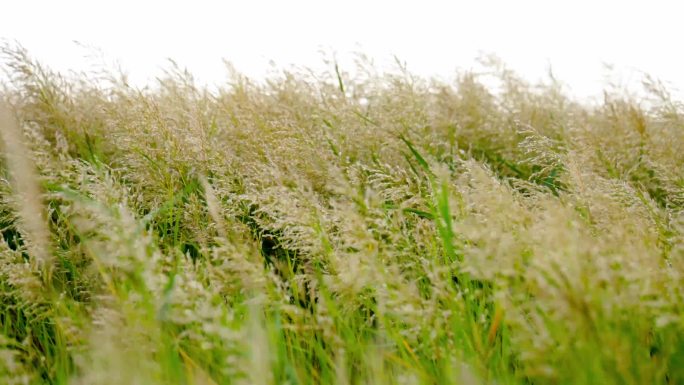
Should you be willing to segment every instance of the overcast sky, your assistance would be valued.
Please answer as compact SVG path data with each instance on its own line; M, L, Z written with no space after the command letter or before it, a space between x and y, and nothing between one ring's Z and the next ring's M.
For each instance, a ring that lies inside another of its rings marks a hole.
M639 71L645 71L673 84L677 88L684 89L684 55L681 50L684 33L684 12L678 1L603 1L599 0L551 1L435 1L431 0L413 1L304 1L300 0L214 1L201 0L187 1L61 1L7 0L0 7L0 37L18 40L36 57L56 69L83 69L93 62L85 58L89 52L73 42L99 47L111 61L117 59L135 82L141 84L157 75L169 56L190 69L200 80L211 83L225 80L224 58L234 63L238 70L252 76L264 76L271 60L282 66L292 63L310 66L321 66L320 50L335 51L343 63L351 52L360 50L375 58L380 65L390 62L393 54L407 62L409 69L420 74L450 77L457 68L471 68L479 52L495 53L512 68L531 80L544 77L550 64L556 76L569 84L575 95L598 94L605 74L604 64L614 64L625 81L637 79Z

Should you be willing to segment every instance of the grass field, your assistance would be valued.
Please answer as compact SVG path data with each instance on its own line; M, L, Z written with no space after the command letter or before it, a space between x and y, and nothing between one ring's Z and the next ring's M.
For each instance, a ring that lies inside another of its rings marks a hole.
M294 70L257 82L236 74L220 89L210 92L196 85L190 74L172 66L163 79L143 90L129 86L123 76L101 71L64 78L36 62L20 47L5 45L2 59L11 79L2 92L0 183L0 384L684 384L684 108L660 83L646 78L644 97L608 89L601 103L587 106L572 100L552 77L543 85L529 85L494 59L488 62L489 81L475 73L463 73L449 83L415 77L399 64L395 71L380 73L361 58L355 77L332 63L327 74Z

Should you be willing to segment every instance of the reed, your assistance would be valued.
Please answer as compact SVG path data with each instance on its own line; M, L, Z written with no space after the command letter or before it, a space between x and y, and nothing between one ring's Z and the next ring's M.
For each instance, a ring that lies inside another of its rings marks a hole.
M498 74L498 91L491 91L477 72L460 73L452 83L413 76L403 67L382 74L360 58L357 78L335 64L325 73L290 69L261 82L237 74L211 92L195 84L191 75L175 67L145 90L131 87L118 75L87 74L65 77L34 61L22 47L4 44L2 64L11 79L2 92L0 183L0 382L11 384L670 384L684 383L684 109L660 84L647 77L644 99L609 89L602 103L587 106L566 95L556 80L531 86L495 60L487 72Z

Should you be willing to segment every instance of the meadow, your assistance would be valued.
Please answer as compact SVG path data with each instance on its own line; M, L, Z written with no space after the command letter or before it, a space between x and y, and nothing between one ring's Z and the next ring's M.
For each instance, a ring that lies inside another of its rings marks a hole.
M487 73L463 72L450 81L416 77L399 61L393 71L380 71L360 55L353 73L330 62L329 71L284 70L262 81L231 72L229 81L210 91L180 67L170 65L164 75L147 88L132 87L116 70L61 75L34 60L20 45L2 46L2 65L10 80L2 87L0 117L0 384L527 384L684 384L684 107L661 82L644 76L644 92L638 95L608 86L600 103L577 102L555 78L531 85L494 58L486 59Z

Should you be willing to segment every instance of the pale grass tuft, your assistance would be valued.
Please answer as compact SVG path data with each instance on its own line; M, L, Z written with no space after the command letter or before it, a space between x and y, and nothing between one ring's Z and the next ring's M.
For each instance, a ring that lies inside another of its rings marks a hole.
M2 147L0 147L5 158L12 177L13 197L13 205L19 219L19 226L27 240L27 246L34 263L41 269L50 269L52 260L50 240L51 235L47 225L45 209L39 178L37 174L22 132L9 106L0 101L0 136Z

